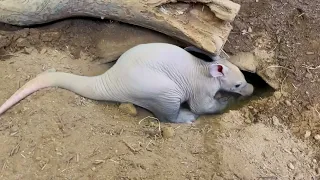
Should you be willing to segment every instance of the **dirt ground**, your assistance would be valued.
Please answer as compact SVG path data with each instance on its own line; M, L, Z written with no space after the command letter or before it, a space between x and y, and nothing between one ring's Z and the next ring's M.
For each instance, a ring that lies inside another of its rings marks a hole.
M315 138L320 132L319 86L320 24L320 1L254 0L233 0L242 5L240 13L233 24L234 28L225 47L225 51L230 55L242 52L252 52L263 58L265 64L278 64L272 69L278 69L273 78L280 83L280 88L269 96L262 95L253 99L248 103L221 115L203 116L193 124L160 124L152 118L145 118L152 115L139 107L137 117L122 112L116 103L99 102L86 99L66 90L51 88L39 91L20 102L0 117L0 179L160 179L187 179L191 180L220 179L320 179L320 166L319 141ZM51 68L61 71L84 75L97 75L109 68L113 64L100 64L116 58L115 50L125 49L137 43L159 41L179 43L159 34L155 37L148 31L113 22L70 19L47 25L22 29L0 24L0 102L4 102L21 86L36 75ZM158 129L172 128L174 132L173 137L165 138Z

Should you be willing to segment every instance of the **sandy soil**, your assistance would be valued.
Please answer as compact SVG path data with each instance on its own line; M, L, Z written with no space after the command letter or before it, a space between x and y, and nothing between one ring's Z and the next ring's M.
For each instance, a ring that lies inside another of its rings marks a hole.
M0 179L191 179L319 179L319 141L313 137L320 134L318 80L318 70L311 68L319 65L320 46L319 41L319 3L315 1L309 2L287 1L247 0L239 2L242 6L241 12L234 23L234 29L225 48L227 53L234 54L241 52L268 52L265 59L277 63L283 67L275 76L281 83L281 88L270 96L257 98L222 115L202 116L196 123L189 125L160 123L160 128L172 128L174 132L172 137L166 138L160 133L158 122L150 118L144 119L152 114L138 108L138 116L131 116L121 111L116 103L99 102L86 99L66 90L52 88L39 91L19 103L0 117ZM105 35L98 32L110 25L116 33L120 27L114 23L93 22L89 20L67 20L46 26L21 29L2 25L0 29L0 102L4 102L9 97L23 84L38 74L51 68L61 71L91 76L102 73L113 64L100 64L100 57L112 56L112 51L102 51L106 46L101 42L111 39L122 48L127 48L136 43L148 41L163 41L164 37L153 39L144 30L135 36L145 36L142 40L133 38L129 40L122 36L111 38L112 33ZM123 27L123 34L129 34L134 32ZM167 37L164 41L173 42Z

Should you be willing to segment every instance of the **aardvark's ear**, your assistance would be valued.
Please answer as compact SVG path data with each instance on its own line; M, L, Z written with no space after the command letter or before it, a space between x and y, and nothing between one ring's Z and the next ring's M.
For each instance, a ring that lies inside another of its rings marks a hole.
M189 46L183 49L185 50L194 56L207 62L211 62L215 61L215 57L216 57L215 55L211 53L201 49L194 46Z
M212 77L220 77L225 75L229 69L225 65L219 64L213 64L211 65L210 65L209 69L210 71L210 75L211 73Z

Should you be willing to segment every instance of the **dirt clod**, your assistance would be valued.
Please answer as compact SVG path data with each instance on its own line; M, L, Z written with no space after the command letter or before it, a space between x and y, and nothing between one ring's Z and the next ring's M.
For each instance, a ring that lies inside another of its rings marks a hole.
M163 138L167 139L173 137L175 134L175 132L173 128L171 127L163 127L161 130L161 131Z
M124 113L128 114L132 116L136 116L137 114L137 110L135 106L133 104L129 103L121 103L119 107L120 110Z
M18 47L26 47L30 46L30 44L28 40L24 38L19 38L19 40L18 38L16 42Z
M274 97L278 100L281 98L282 94L280 91L276 91L275 93L274 91Z
M278 126L280 126L281 125L279 119L275 116L272 117L273 125Z
M305 133L304 137L307 138L309 138L311 135L311 131L309 130L308 129Z
M288 100L285 101L285 102L287 106L292 106L292 103Z
M288 163L288 167L293 170L295 169L294 165L292 163Z
M318 134L317 133L314 137L315 140L320 141L320 135Z
M46 48L42 48L40 52L40 54L44 54L48 51L47 50Z

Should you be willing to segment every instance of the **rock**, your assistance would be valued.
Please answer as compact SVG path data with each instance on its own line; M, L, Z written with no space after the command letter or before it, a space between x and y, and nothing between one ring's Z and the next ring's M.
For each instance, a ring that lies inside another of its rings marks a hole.
M318 141L320 141L320 135L318 134L314 136L314 139Z
M285 101L285 102L287 106L292 106L292 103L288 100Z
M311 131L309 130L308 129L305 133L304 137L307 138L309 138L311 135Z
M294 180L302 180L304 177L302 173L296 173L294 177Z
M18 47L26 47L30 46L30 44L27 39L23 38L19 38L19 40L18 38L16 42Z
M229 61L233 63L241 69L245 71L249 71L250 72L255 73L258 65L258 62L257 62L255 57L253 53L245 52L241 52L235 55L230 57Z
M275 116L272 117L273 125L278 126L280 126L281 125L279 119Z
M316 53L312 52L306 52L306 55L314 55Z
M320 173L320 168L316 168L315 171L318 176Z
M273 92L275 93L273 94L276 99L279 100L281 98L282 94L280 91L275 91L277 92Z
M119 107L119 109L123 112L133 116L136 116L137 115L137 111L134 105L130 103L121 103Z
M163 138L167 139L173 137L175 133L173 128L171 127L163 127L161 130Z
M245 123L250 124L253 122L248 118L247 117L244 121Z
M254 117L250 111L249 108L244 108L243 110L244 122L248 124L250 124L254 121Z
M293 164L291 163L289 163L288 166L290 169L294 170L295 168Z

